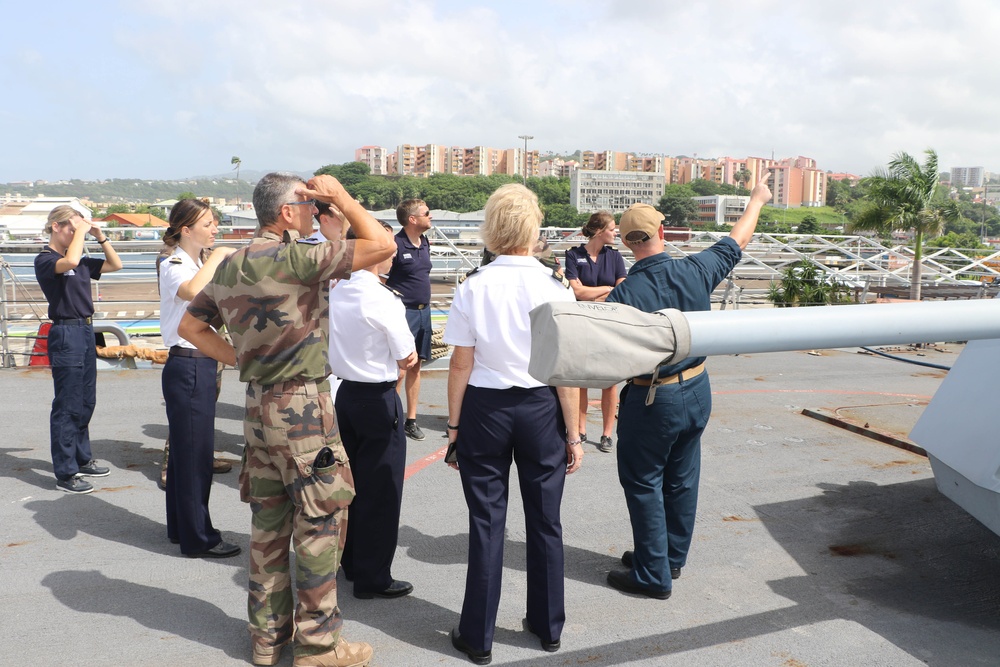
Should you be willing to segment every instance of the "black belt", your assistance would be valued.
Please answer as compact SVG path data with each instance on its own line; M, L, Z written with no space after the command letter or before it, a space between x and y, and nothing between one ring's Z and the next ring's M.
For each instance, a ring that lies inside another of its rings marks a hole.
M422 303L424 304L408 305L404 304L406 309L421 310L425 309L429 307L429 303Z
M381 382L368 382L360 381L342 380L342 385L347 385L353 388L383 391L390 389L395 389L398 381L394 380Z
M169 350L169 356L176 356L192 358L210 358L208 355L196 349L187 348L180 346L172 346Z
M62 325L88 325L92 324L92 317L87 317L85 318L53 319L53 324Z

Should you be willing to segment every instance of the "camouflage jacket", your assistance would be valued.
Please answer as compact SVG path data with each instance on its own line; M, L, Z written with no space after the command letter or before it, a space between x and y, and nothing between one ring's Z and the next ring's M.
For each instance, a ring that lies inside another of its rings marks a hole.
M292 380L321 380L329 375L328 342L329 280L350 277L355 245L354 241L322 241L300 238L296 231L285 231L283 237L265 229L258 238L223 261L209 284L191 302L187 312L202 321L211 323L218 314L232 336L242 381L269 385Z

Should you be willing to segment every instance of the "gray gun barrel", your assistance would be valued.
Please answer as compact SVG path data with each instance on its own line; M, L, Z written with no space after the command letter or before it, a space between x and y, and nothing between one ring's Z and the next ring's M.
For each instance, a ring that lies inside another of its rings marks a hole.
M967 300L938 302L693 312L666 310L648 314L618 303L564 302L544 304L531 311L532 343L529 373L542 383L559 386L606 387L628 378L651 373L658 364L674 364L691 357L878 345L993 339L1000 338L1000 300Z
M951 341L962 341L1000 338L1000 299L794 308L750 309L731 311L708 311L683 313L690 330L690 357L846 347Z

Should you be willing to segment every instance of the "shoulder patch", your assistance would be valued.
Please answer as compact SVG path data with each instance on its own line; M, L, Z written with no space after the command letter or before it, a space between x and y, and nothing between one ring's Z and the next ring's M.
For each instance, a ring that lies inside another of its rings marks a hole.
M173 256L167 261L171 264L182 264L183 262L182 258L178 256Z
M463 283L467 279L479 271L482 266L476 267L471 270L462 276L460 276L458 280L459 284Z
M551 273L552 278L561 284L566 288L570 288L570 283L565 277L561 270L552 268Z
M402 293L393 288L386 284L379 282L383 287L389 291L396 297L402 299Z

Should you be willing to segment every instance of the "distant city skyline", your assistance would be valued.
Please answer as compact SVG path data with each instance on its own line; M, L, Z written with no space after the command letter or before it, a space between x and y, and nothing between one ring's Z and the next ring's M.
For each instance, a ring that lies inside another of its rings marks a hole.
M1000 72L992 66L1000 4L986 0L946 4L925 0L897 0L783 4L767 0L714 0L702 3L628 3L617 0L513 0L500 4L476 0L370 0L364 3L247 0L237 5L179 0L163 3L98 0L87 3L14 3L4 9L5 34L0 47L6 94L0 113L0 182L104 178L182 179L225 171L236 154L244 169L310 171L325 164L351 161L355 147L375 138L389 147L407 142L518 147L520 135L533 136L529 148L563 154L587 147L685 156L811 156L827 170L867 175L900 150L915 155L933 147L943 165L991 166L1000 154L1000 137L993 117L1000 93Z

